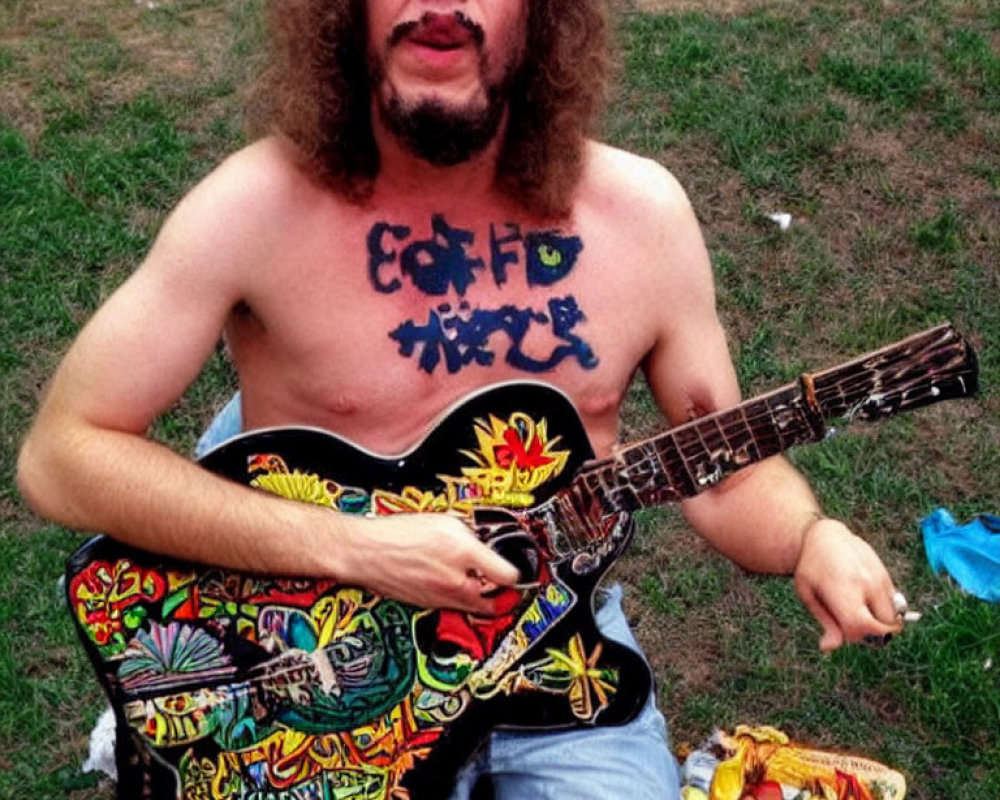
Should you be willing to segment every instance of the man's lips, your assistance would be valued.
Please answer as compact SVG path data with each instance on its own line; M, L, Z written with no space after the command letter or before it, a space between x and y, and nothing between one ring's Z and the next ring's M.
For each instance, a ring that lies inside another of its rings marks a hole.
M438 50L449 50L458 49L471 45L480 46L483 41L483 30L459 11L453 14L442 14L428 11L420 20L399 25L394 30L390 39L390 46L404 41Z

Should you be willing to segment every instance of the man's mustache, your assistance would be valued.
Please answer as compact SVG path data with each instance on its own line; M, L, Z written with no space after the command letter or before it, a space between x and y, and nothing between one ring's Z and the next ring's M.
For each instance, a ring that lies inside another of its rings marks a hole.
M390 49L419 29L430 29L436 25L440 24L440 18L448 16L437 12L428 11L418 20L414 20L401 23L392 30L388 42ZM456 11L452 14L454 21L468 31L477 48L481 48L485 39L485 34L481 26L460 11Z

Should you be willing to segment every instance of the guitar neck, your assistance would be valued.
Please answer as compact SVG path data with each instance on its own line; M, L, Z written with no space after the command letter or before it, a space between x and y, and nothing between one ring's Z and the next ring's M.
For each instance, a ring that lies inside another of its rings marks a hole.
M633 511L642 508L678 502L710 488L731 473L795 446L821 440L827 429L824 419L807 400L799 384L791 384L724 411L715 413L674 428L654 437L620 448L613 458L589 466L578 475L573 490L593 495L598 505L606 509Z
M822 372L803 374L797 381L725 410L702 417L651 438L620 448L612 458L590 464L580 471L569 488L551 504L568 520L572 516L592 519L614 513L677 502L711 488L729 474L798 445L819 441L827 435L829 420L871 421L948 399L971 396L977 390L977 367L974 349L947 323Z

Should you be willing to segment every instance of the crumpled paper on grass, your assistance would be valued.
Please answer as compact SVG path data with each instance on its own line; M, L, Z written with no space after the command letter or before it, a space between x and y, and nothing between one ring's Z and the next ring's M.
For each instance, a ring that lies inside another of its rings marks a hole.
M110 705L104 711L99 718L91 734L90 740L89 755L82 767L82 772L100 772L105 774L113 780L117 782L117 767L115 755L116 727L116 721Z
M966 524L959 524L948 510L939 507L920 522L928 560L935 574L945 571L966 591L981 599L993 602L1000 602L1000 517L982 513Z

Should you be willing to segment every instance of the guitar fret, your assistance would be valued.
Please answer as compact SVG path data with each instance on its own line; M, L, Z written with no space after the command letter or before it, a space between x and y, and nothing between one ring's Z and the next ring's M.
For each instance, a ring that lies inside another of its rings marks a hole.
M692 435L696 430L695 426L687 425L674 431L672 438L677 446L681 461L691 480L696 492L704 488L711 479L709 475L713 472L708 466L707 453L704 453L700 444Z
M668 499L676 498L677 494L657 448L650 445L642 448L644 457L641 463L643 467L641 484L633 485L636 501L644 507L661 504Z
M584 478L586 485L591 492L595 506L604 513L612 513L619 509L616 502L611 495L613 483L613 466L609 464L600 468L585 473Z
M764 458L782 450L790 444L792 439L787 436L787 431L794 428L796 417L791 406L780 403L764 406L770 422L769 432L777 444L771 444L768 438L754 434L754 439L757 445L759 455ZM755 406L751 406L743 410L747 418L751 416L749 409ZM760 413L754 409L755 413Z
M750 463L761 460L763 456L761 448L760 438L755 435L748 419L745 408L739 408L739 415L744 430L747 436L747 443L744 449L748 456Z
M684 457L676 437L676 431L669 431L657 440L658 444L657 449L661 463L675 465L674 469L666 470L672 485L677 486L680 493L685 497L693 496L698 490L697 480L690 470L689 465ZM672 458L668 447L674 449Z
M748 404L744 412L747 419L760 419L768 421L765 426L757 426L760 433L753 431L759 458L765 458L776 454L796 445L818 440L825 434L825 427L816 414L810 410L797 388L793 386Z
M649 481L650 473L645 447L646 443L641 443L635 446L619 451L613 459L605 463L601 471L607 480L606 495L609 499L607 513L630 512L643 507L642 486Z
M621 476L624 480L624 485L620 486L617 493L619 505L627 508L631 506L642 507L646 505L645 498L652 476L655 471L652 467L647 450L647 446L641 445L622 453L623 459L628 465L626 469L622 471Z
M731 412L713 418L724 443L727 463L737 467L747 465L759 459L759 449L753 431L745 414L745 409L739 407L735 413Z
M656 471L662 478L660 489L654 502L658 503L669 502L676 502L684 498L678 489L671 471L663 459L661 450L657 446L652 446L651 449L654 457L660 468Z
M648 460L645 451L645 443L642 443L619 452L615 460L623 462L622 466L616 467L613 462L609 472L615 484L611 490L614 499L613 506L615 510L628 511L636 510L644 506L637 486L644 482L645 475L641 468L644 463Z
M693 430L697 435L701 450L700 454L705 460L701 468L703 470L707 469L706 475L708 481L712 482L711 476L719 474L717 465L720 454L725 453L724 440L722 447L711 444L706 440L705 434L706 423L696 421L692 426ZM709 418L708 424L712 423L713 419ZM706 480L704 476L700 480Z
M743 409L743 415L759 455L765 458L783 449L787 440L787 432L796 424L796 417L790 406L779 403L773 404L757 400L747 404ZM762 427L756 420L765 419L768 424Z
M742 450L739 448L734 448L731 439L722 423L724 415L709 417L710 424L713 423L720 439L726 451L734 458ZM744 429L739 430L744 431Z
M569 495L573 509L584 533L588 540L595 538L595 526L602 517L600 509L595 509L593 495L583 493L585 488L582 483L575 483L571 485Z

